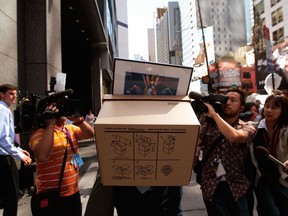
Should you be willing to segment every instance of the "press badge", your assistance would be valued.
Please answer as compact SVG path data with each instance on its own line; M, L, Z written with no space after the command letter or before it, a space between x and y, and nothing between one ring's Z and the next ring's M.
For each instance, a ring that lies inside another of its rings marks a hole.
M71 163L75 168L79 168L84 164L82 159L79 153L76 153L72 155Z

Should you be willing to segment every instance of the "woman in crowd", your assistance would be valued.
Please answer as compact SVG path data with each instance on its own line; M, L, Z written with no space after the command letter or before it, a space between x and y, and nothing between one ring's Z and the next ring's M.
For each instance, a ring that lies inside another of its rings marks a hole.
M284 95L278 92L268 96L265 102L263 112L263 118L259 123L257 133L254 142L254 153L257 160L259 170L261 174L256 189L256 195L258 204L257 209L259 216L267 216L288 215L288 170L288 98ZM269 158L272 157L267 157L267 153L276 158L283 163L283 166L279 165Z
M250 121L255 122L258 114L258 109L257 105L253 102L247 102L245 105L244 110L243 108L242 114L244 115L243 118L244 121Z
M61 213L57 211L57 215L82 216L82 208L78 185L79 177L78 178L79 168L83 163L83 162L79 153L78 140L93 138L94 132L90 125L84 121L84 117L67 117L74 124L66 124L66 117L62 116L56 118L58 111L59 111L55 105L50 105L46 108L46 112L54 113L52 118L44 118L45 126L34 131L31 136L29 144L30 148L33 150L36 160L36 184L37 194L42 193L51 189L58 189L58 186L62 165L64 168L63 176L60 189L60 197ZM32 214L35 215L55 215L55 209L42 208L42 202L39 210L34 194L31 200ZM49 212L50 210L54 213Z
M85 120L94 130L94 122L96 118L92 111L93 110L89 110L89 113L85 116Z

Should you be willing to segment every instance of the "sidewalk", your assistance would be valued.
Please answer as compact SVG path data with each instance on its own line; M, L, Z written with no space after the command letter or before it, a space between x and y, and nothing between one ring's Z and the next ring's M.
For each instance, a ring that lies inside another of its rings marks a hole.
M96 175L98 168L98 164L96 154L95 143L89 141L81 144L80 151L82 157L85 164L80 168L80 180L79 185L83 210L83 216L84 214L91 190L95 181ZM199 185L195 181L193 174L191 181L189 185L183 187L182 208L183 212L183 216L205 216L207 215L204 204L202 198L201 191ZM31 196L26 194L19 200L18 207L18 216L31 216L30 203ZM4 210L0 209L0 214L1 216ZM117 216L116 212L114 215Z

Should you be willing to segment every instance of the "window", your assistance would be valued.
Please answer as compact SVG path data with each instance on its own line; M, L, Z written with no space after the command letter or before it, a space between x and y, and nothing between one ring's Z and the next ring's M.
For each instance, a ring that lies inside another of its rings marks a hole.
M251 73L249 72L243 72L243 78L248 79L249 78L250 80L251 76Z
M272 33L273 37L273 41L277 42L276 43L280 40L283 39L284 35L284 28L283 27L278 29Z
M260 1L255 7L255 13L261 14L260 15L264 13L264 0Z
M271 7L272 7L277 4L277 3L281 1L282 0L270 0Z
M283 21L283 11L281 6L280 8L279 8L272 12L271 16L272 20L272 26L274 26Z

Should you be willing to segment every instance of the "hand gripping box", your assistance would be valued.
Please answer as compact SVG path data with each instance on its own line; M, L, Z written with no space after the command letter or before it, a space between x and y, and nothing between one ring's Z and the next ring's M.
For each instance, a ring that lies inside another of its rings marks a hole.
M191 106L188 96L159 96L143 95L139 96L131 95L105 95L103 105L95 123L95 131L97 151L101 173L101 180L104 185L131 186L173 186L188 185L191 177L193 160L194 156L199 128L199 122Z

